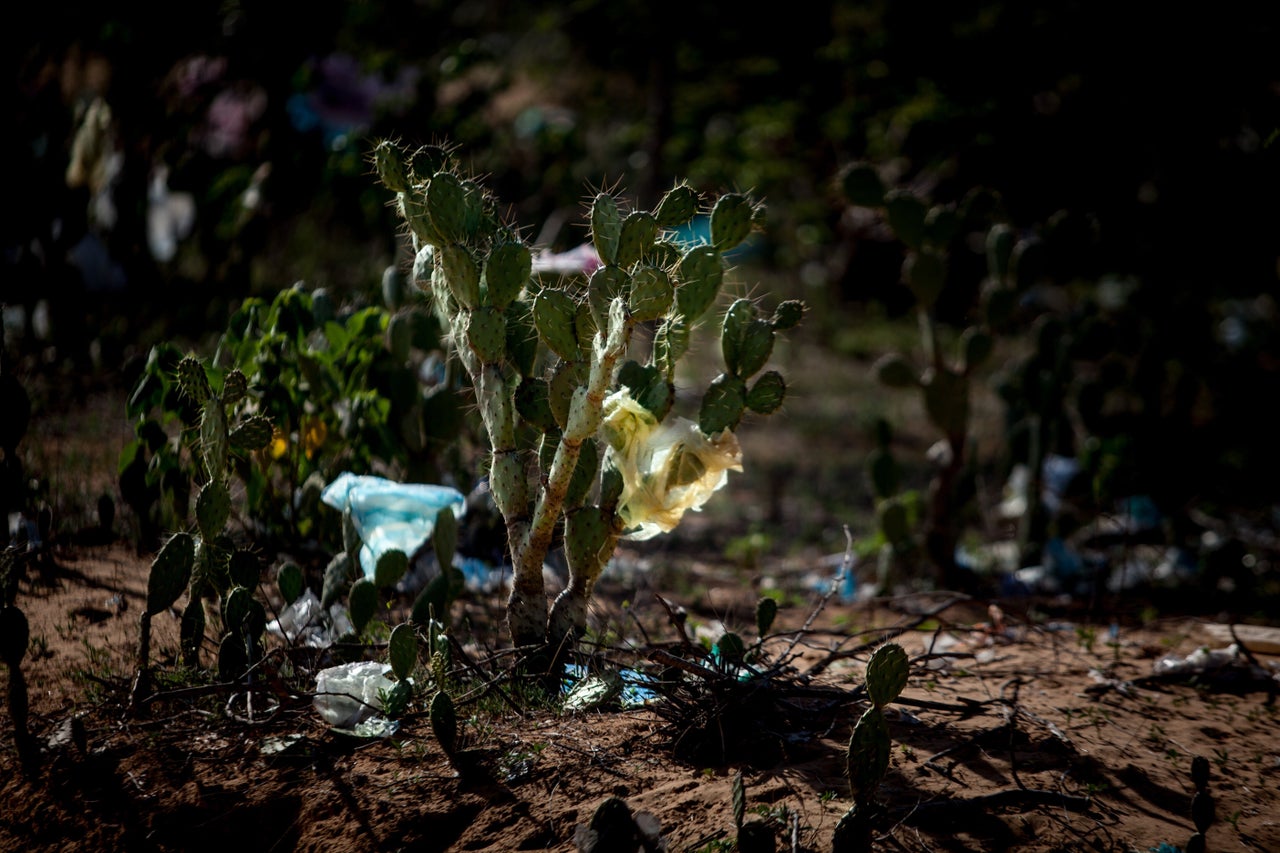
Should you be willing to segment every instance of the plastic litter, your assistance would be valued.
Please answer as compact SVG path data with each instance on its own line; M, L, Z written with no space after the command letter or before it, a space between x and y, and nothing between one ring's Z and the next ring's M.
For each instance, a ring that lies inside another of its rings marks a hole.
M406 484L371 475L356 475L348 472L340 475L322 491L321 501L341 512L350 509L353 521L363 543L359 554L362 571L367 578L373 578L379 558L388 551L398 550L410 557L432 536L436 515L446 507L452 508L455 516L461 518L466 512L466 496L451 487L427 484Z
M312 648L327 648L340 637L354 630L346 608L336 603L330 607L329 612L325 614L320 600L312 590L307 589L298 598L265 626L267 632L282 639L291 644L299 644Z
M388 665L374 661L363 661L329 667L317 673L316 682L316 694L313 700L313 705L323 719L333 727L351 729L376 716L383 707L378 695L382 691L390 691L396 683L386 676L391 671Z

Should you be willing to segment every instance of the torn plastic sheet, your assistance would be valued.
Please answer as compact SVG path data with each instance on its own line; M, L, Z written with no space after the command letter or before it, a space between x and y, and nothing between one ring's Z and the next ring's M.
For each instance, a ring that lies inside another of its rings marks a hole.
M341 512L350 509L355 527L363 543L359 555L362 572L368 578L374 578L378 561L387 551L398 550L410 558L431 536L437 514L445 508L452 508L455 517L461 518L466 512L466 497L456 489L441 485L401 483L371 475L356 475L348 472L340 475L322 491L321 501Z
M291 644L299 644L312 648L327 648L340 637L354 630L346 608L335 602L325 614L320 600L312 590L306 589L294 602L282 610L277 618L268 622L265 627L267 632L282 639Z
M336 728L353 730L362 736L375 736L386 729L379 714L382 709L379 693L392 691L396 684L388 675L392 670L387 664L374 661L363 661L330 667L317 672L313 706L328 724ZM361 724L376 719L381 722L361 728Z
M562 688L565 693L564 710L575 711L590 710L601 707L615 701L624 708L635 708L649 704L660 698L658 693L646 685L655 683L651 676L630 668L623 669L616 672L590 673L581 665L570 664L565 666Z

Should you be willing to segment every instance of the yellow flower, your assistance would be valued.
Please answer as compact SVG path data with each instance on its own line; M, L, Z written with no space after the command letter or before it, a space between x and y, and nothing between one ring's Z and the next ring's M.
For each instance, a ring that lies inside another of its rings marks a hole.
M287 453L289 444L288 438L282 429L277 427L273 430L273 434L269 449L270 458L277 461Z
M726 483L728 470L742 471L741 450L735 434L727 429L712 437L705 436L694 422L678 416L660 424L652 414L633 399L627 389L622 389L605 400L603 428L612 463L621 473L624 483L618 510L628 531L624 538L643 540L674 529L688 510L699 511L713 493Z

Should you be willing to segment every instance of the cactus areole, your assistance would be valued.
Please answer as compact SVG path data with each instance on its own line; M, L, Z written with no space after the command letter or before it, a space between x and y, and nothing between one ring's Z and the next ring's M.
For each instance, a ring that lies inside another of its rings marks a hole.
M514 576L506 618L514 645L529 652L525 661L544 660L546 650L567 651L585 630L591 590L622 537L647 538L673 529L687 510L698 510L743 462L735 431L747 411L766 415L780 408L786 387L776 370L761 373L772 352L776 334L797 324L805 308L799 301L784 302L771 316L763 316L752 301L739 298L725 313L719 329L725 369L707 388L693 419L673 413L675 365L688 349L691 330L704 321L721 296L728 254L762 222L763 209L745 194L726 194L709 206L711 243L681 246L673 236L699 212L700 196L683 181L670 189L654 211L627 210L618 197L602 192L593 199L588 221L600 266L588 276L553 277L533 271L531 248L522 241L519 229L498 219L498 205L478 183L462 173L448 150L435 145L412 150L386 139L376 145L371 160L383 185L392 192L415 252L412 280L449 331L452 352L470 381L490 445L487 471L490 491L506 525ZM542 566L557 533L561 531L570 574L566 588L549 608ZM651 334L632 336L642 324Z

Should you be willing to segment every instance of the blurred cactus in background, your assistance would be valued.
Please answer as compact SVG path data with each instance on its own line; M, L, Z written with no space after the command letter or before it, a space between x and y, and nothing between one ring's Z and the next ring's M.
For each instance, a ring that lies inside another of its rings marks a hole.
M905 251L900 275L913 296L920 329L921 364L905 353L889 352L880 357L873 368L880 382L889 388L915 388L920 392L926 417L942 438L931 453L934 467L923 524L923 547L941 586L967 587L955 557L963 507L973 496L970 462L970 385L975 373L989 358L993 349L992 330L1003 326L1011 309L1013 292L1005 278L1011 245L1006 228L996 225L988 232L992 273L981 296L982 318L962 329L950 358L944 349L935 310L948 282L949 251L953 240L985 214L980 205L931 205L909 189L887 189L873 165L857 161L843 168L838 179L849 204L878 209ZM885 512L892 513L889 541L900 546L908 539L901 507L891 501L882 504L882 526ZM885 474L874 474L878 497Z
M787 386L779 372L766 369L777 334L798 324L805 306L792 300L765 316L754 301L739 298L724 312L719 337L725 368L706 388L695 420L674 414L676 366L690 348L690 338L721 294L726 265L723 255L743 242L763 218L763 208L742 193L723 194L711 208L709 243L678 246L669 235L699 212L700 198L688 184L676 183L653 210L625 210L612 193L597 193L590 209L591 240L602 263L588 277L549 278L532 274L532 252L515 227L500 220L496 202L478 183L461 174L451 151L437 145L408 149L389 139L374 148L373 160L381 182L394 194L415 250L413 283L430 297L435 314L450 333L453 354L469 378L492 451L487 462L489 490L506 523L514 576L507 618L513 642L525 650L569 649L584 630L591 590L621 537L644 539L673 529L687 510L697 510L742 462L735 431L746 413L769 414L782 406ZM562 539L569 568L569 583L549 611L542 573L547 552Z

